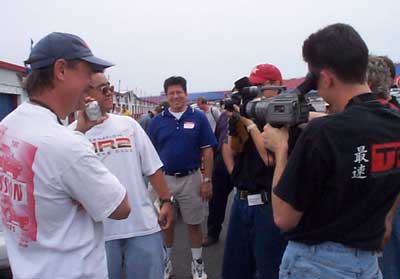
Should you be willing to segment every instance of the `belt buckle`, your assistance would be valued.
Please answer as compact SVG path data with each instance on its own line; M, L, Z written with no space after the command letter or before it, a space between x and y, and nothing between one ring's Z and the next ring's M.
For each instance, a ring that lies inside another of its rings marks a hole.
M175 178L176 177L180 177L181 173L179 172L175 172L177 173L174 173Z

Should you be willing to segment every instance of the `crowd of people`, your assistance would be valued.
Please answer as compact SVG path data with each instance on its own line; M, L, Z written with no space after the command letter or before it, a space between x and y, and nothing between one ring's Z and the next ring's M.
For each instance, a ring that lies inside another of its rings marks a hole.
M276 127L245 116L239 104L220 109L199 98L196 109L187 104L187 80L179 75L166 78L163 86L167 101L145 114L137 121L126 115L113 114L113 89L103 71L113 64L94 56L85 42L75 35L64 33L51 33L37 43L26 62L32 68L25 84L29 99L4 119L0 125L0 150L7 148L18 165L13 173L0 168L1 197L0 202L8 254L14 278L132 278L167 279L173 276L171 257L174 241L174 231L178 210L187 229L192 254L191 269L193 279L214 278L204 272L208 260L203 258L203 250L219 241L230 193L235 189L224 249L222 279L325 278L400 279L400 184L400 105L389 93L395 75L394 64L388 57L370 55L366 44L353 27L338 23L326 27L310 35L303 43L302 52L315 88L329 106L328 113L309 113L310 121L300 127ZM273 98L281 93L282 73L276 65L260 64L254 67L246 78L246 85L262 87L260 99ZM101 116L91 121L85 113L85 105L97 100ZM66 128L60 120L75 111L79 111L77 120ZM240 82L235 82L235 93L244 89ZM207 232L202 231L202 222L207 222Z

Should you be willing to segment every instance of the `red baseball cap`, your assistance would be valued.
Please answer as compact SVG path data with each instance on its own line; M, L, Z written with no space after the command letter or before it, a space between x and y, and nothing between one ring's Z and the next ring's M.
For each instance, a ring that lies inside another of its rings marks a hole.
M282 76L280 70L275 66L271 64L260 64L253 68L253 69L250 74L249 79L250 83L254 85L257 84L262 84L266 81L268 80L273 81L278 81L282 82Z

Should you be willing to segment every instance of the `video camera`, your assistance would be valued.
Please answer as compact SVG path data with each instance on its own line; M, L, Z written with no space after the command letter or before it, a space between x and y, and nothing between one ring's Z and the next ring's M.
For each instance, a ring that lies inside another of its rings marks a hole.
M308 121L309 113L309 105L305 97L308 92L316 88L317 78L314 73L308 73L303 83L291 91L287 91L285 87L281 86L251 86L247 77L242 78L235 82L235 87L239 92L232 94L231 99L225 100L225 110L234 111L234 105L240 106L240 114L245 117L252 119L258 124L262 126L268 123L275 127L284 126L295 126ZM262 90L279 90L282 92L275 97L267 98L262 97Z

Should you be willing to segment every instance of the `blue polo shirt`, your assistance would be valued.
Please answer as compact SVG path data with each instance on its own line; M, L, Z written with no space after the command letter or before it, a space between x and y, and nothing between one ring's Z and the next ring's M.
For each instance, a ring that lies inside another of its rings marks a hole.
M192 170L200 167L201 161L201 149L208 147L215 147L217 142L206 116L201 111L188 107L179 120L174 117L167 109L153 118L148 127L148 133L164 165L164 170L168 172L182 172Z

